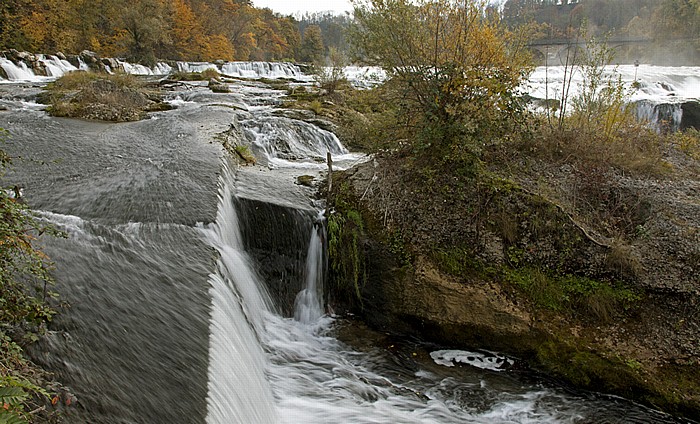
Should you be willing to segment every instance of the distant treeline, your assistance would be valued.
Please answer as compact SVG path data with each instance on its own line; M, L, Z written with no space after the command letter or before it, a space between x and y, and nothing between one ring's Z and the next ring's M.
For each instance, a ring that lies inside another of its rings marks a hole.
M342 45L342 30L336 25L328 24L335 17L308 16L300 21L290 16L281 16L268 9L254 8L249 0L3 0L0 5L0 50L12 49L48 53L60 51L70 53L91 50L104 57L120 57L149 65L160 59L197 61L228 60L280 60L313 61L323 56L325 51L324 38L332 45ZM325 38L321 33L323 27L328 34Z
M512 27L535 23L535 37L540 39L555 38L566 38L583 26L589 35L594 36L607 35L665 40L680 39L696 39L700 37L700 0L549 0L508 0L504 3L502 14L504 22Z
M279 15L268 9L254 8L250 0L2 0L0 7L0 50L14 49L35 52L56 52L77 53L83 50L91 50L104 57L120 57L149 65L160 59L197 61L228 60L288 60L310 62L322 59L331 48L341 52L348 52L345 29L352 23L352 15L314 14L298 18ZM556 39L569 37L583 27L590 36L606 35L664 40L683 39L700 51L700 0L507 0L500 10L503 22L511 28L527 25L534 39Z

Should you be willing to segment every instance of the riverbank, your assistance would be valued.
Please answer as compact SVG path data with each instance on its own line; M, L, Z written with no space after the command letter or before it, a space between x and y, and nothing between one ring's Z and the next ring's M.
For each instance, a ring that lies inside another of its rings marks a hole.
M700 178L696 152L671 143L662 151L642 148L645 139L638 139L634 150L619 145L595 158L602 150L572 135L566 148L540 140L533 143L486 147L486 172L470 176L423 163L409 148L380 149L373 160L343 173L333 173L333 192L320 194L330 200L329 230L331 265L330 299L336 309L353 312L383 331L419 336L453 348L491 349L525 358L534 368L563 379L577 387L620 395L683 416L700 420L700 283L696 267L700 260ZM372 137L381 143L385 133L371 125L382 107L354 110L355 124L338 118L339 133L371 144ZM330 105L348 105L338 96L327 104L326 119L345 116Z

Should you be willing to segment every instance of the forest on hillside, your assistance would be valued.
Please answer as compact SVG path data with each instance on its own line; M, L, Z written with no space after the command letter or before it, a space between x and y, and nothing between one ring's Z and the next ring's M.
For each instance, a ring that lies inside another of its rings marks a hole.
M346 31L353 21L352 15L312 14L298 18L278 14L269 9L255 8L250 0L4 0L0 6L0 51L10 49L49 53L60 51L71 54L89 49L105 57L120 57L147 65L163 59L194 61L237 60L291 61L313 62L323 58L332 49L353 57L346 41ZM511 29L526 26L530 37L537 39L567 38L584 28L589 36L607 35L658 40L683 40L700 51L700 0L506 0L500 7L490 6L486 11L499 16Z
M14 49L35 52L54 52L77 53L84 50L91 50L105 57L123 57L135 62L151 64L160 59L198 61L229 60L256 60L275 61L279 60L312 61L323 55L324 47L319 21L324 20L323 27L330 39L342 32L332 21L336 18L329 16L326 20L308 15L303 23L290 16L282 16L269 9L257 8L248 0L10 0L0 3L0 50Z

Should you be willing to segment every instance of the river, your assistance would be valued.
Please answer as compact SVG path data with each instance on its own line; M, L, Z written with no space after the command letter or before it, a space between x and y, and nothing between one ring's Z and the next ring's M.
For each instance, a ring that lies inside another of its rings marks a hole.
M139 122L112 124L49 117L34 100L42 82L0 84L0 125L12 134L4 148L19 160L2 182L22 185L25 199L46 219L67 233L68 238L41 238L43 249L55 262L56 289L65 305L31 355L51 371L74 397L70 406L62 405L69 422L86 423L668 423L684 422L619 398L574 391L528 369L517 360L490 351L466 352L423 343L418 339L374 332L351 318L328 314L322 297L326 262L322 204L314 199L314 189L296 184L299 175L322 176L326 151L331 151L342 168L364 159L347 151L333 134L280 114L277 107L283 94L253 80L231 83L231 94L212 94L204 85L169 93L170 101L179 107ZM241 167L228 160L216 138L229 130L251 143L259 164Z

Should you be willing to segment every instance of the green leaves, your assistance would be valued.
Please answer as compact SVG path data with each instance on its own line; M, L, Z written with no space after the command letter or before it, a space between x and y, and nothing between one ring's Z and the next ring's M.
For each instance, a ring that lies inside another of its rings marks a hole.
M17 196L14 190L0 188L0 400L0 424L13 424L26 423L25 403L29 401L31 395L49 396L46 391L25 378L21 377L31 372L32 367L24 357L21 346L35 341L42 326L51 319L55 312L47 303L47 299L52 294L46 289L54 282L49 272L50 264L47 257L33 245L37 237L45 232L56 233L53 228L43 223ZM0 149L0 156L3 160L0 167L0 175L4 172L5 167L10 164L10 158Z

